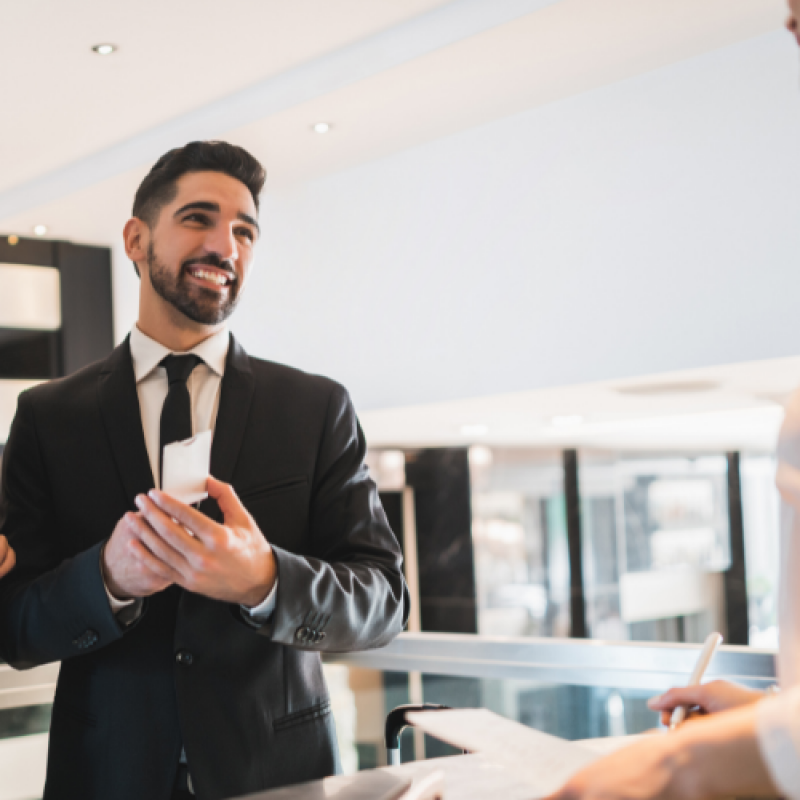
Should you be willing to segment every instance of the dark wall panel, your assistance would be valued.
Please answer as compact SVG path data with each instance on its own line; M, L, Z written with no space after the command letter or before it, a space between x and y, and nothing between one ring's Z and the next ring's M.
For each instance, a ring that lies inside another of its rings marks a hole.
M583 549L582 543L581 514L577 450L565 450L563 454L568 544L570 568L570 597L571 625L570 636L576 638L587 638L587 631L582 559Z
M420 451L413 460L409 459L406 464L406 481L415 491L415 503L422 631L464 633L477 633L477 610L471 525L470 480L467 448L444 448Z
M56 261L61 273L63 369L65 374L69 374L89 364L106 357L113 348L112 288L111 283L111 255L109 249L58 241L56 245Z
M727 644L736 645L747 645L749 641L749 626L744 537L740 471L740 454L736 452L727 453L728 471L728 495L731 565L724 575L724 590L726 606Z
M55 378L61 374L61 337L59 331L49 331L14 329L0 327L0 379L27 379L34 380Z
M40 266L55 266L55 243L49 240L23 238L19 237L16 245L9 244L9 237L2 236L0 240L0 263L7 263L26 264Z
M390 491L384 490L379 492L379 496L390 526L397 540L405 559L403 529L404 522L403 517L403 495L402 491Z

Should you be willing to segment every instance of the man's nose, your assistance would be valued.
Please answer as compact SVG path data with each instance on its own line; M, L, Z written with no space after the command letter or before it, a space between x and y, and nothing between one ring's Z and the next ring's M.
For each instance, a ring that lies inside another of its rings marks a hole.
M224 261L235 262L238 256L238 249L236 239L232 230L227 229L223 226L216 226L208 232L205 241L205 249L209 252L215 253Z

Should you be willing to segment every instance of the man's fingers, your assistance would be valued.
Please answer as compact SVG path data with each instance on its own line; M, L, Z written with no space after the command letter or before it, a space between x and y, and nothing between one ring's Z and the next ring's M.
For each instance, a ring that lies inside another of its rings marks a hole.
M149 524L156 537L161 539L170 549L184 561L199 550L201 546L183 527L166 514L147 496L141 495L136 498L136 502L142 513L145 523ZM165 560L177 567L177 564L171 556ZM142 530L142 536L146 535L148 531Z
M184 554L175 549L162 537L157 532L150 528L143 528L140 534L140 541L158 560L167 566L176 573L183 577L191 569Z
M670 711L679 706L699 706L703 707L703 702L705 698L705 692L703 686L695 686L691 687L686 687L674 688L661 695L649 699L647 705L651 710L660 711Z
M247 523L249 515L232 486L209 476L207 483L207 490L209 494L217 503L225 519L226 524L230 524Z
M7 540L5 536L0 535L0 564L2 564L10 547Z
M154 489L148 493L148 498L169 517L181 524L202 540L207 539L214 536L217 525L204 514L158 490Z
M159 560L139 539L131 539L128 543L128 547L138 562L148 571L154 576L170 583L176 582L181 576L168 565Z

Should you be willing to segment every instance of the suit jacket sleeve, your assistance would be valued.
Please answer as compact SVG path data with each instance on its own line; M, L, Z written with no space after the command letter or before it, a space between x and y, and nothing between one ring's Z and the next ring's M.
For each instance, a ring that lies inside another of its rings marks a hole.
M59 545L59 533L54 514L52 498L37 436L33 398L26 392L19 397L17 412L2 459L2 482L0 486L0 532L7 536L17 555L17 566L0 581L0 655L14 667L22 669L79 655L122 637L123 630L114 617L106 595L100 571L100 553L102 542L70 558L65 558Z
M271 623L257 630L276 641L315 650L346 651L373 648L387 644L402 630L408 615L408 595L401 568L402 558L398 543L389 525L364 461L366 444L347 391L335 384L329 400L326 420L313 480L309 521L313 554L300 556L274 546L279 578L276 607ZM304 642L299 631L304 627L325 635L314 642Z

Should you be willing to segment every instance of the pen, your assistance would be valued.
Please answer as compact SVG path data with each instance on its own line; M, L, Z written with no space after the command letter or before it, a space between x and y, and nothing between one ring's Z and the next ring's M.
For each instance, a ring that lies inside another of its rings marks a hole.
M688 687L700 685L703 676L723 638L720 633L714 632L707 637L699 656L689 681ZM673 712L670 721L670 730L673 730L684 721L688 710L688 706L677 706Z

